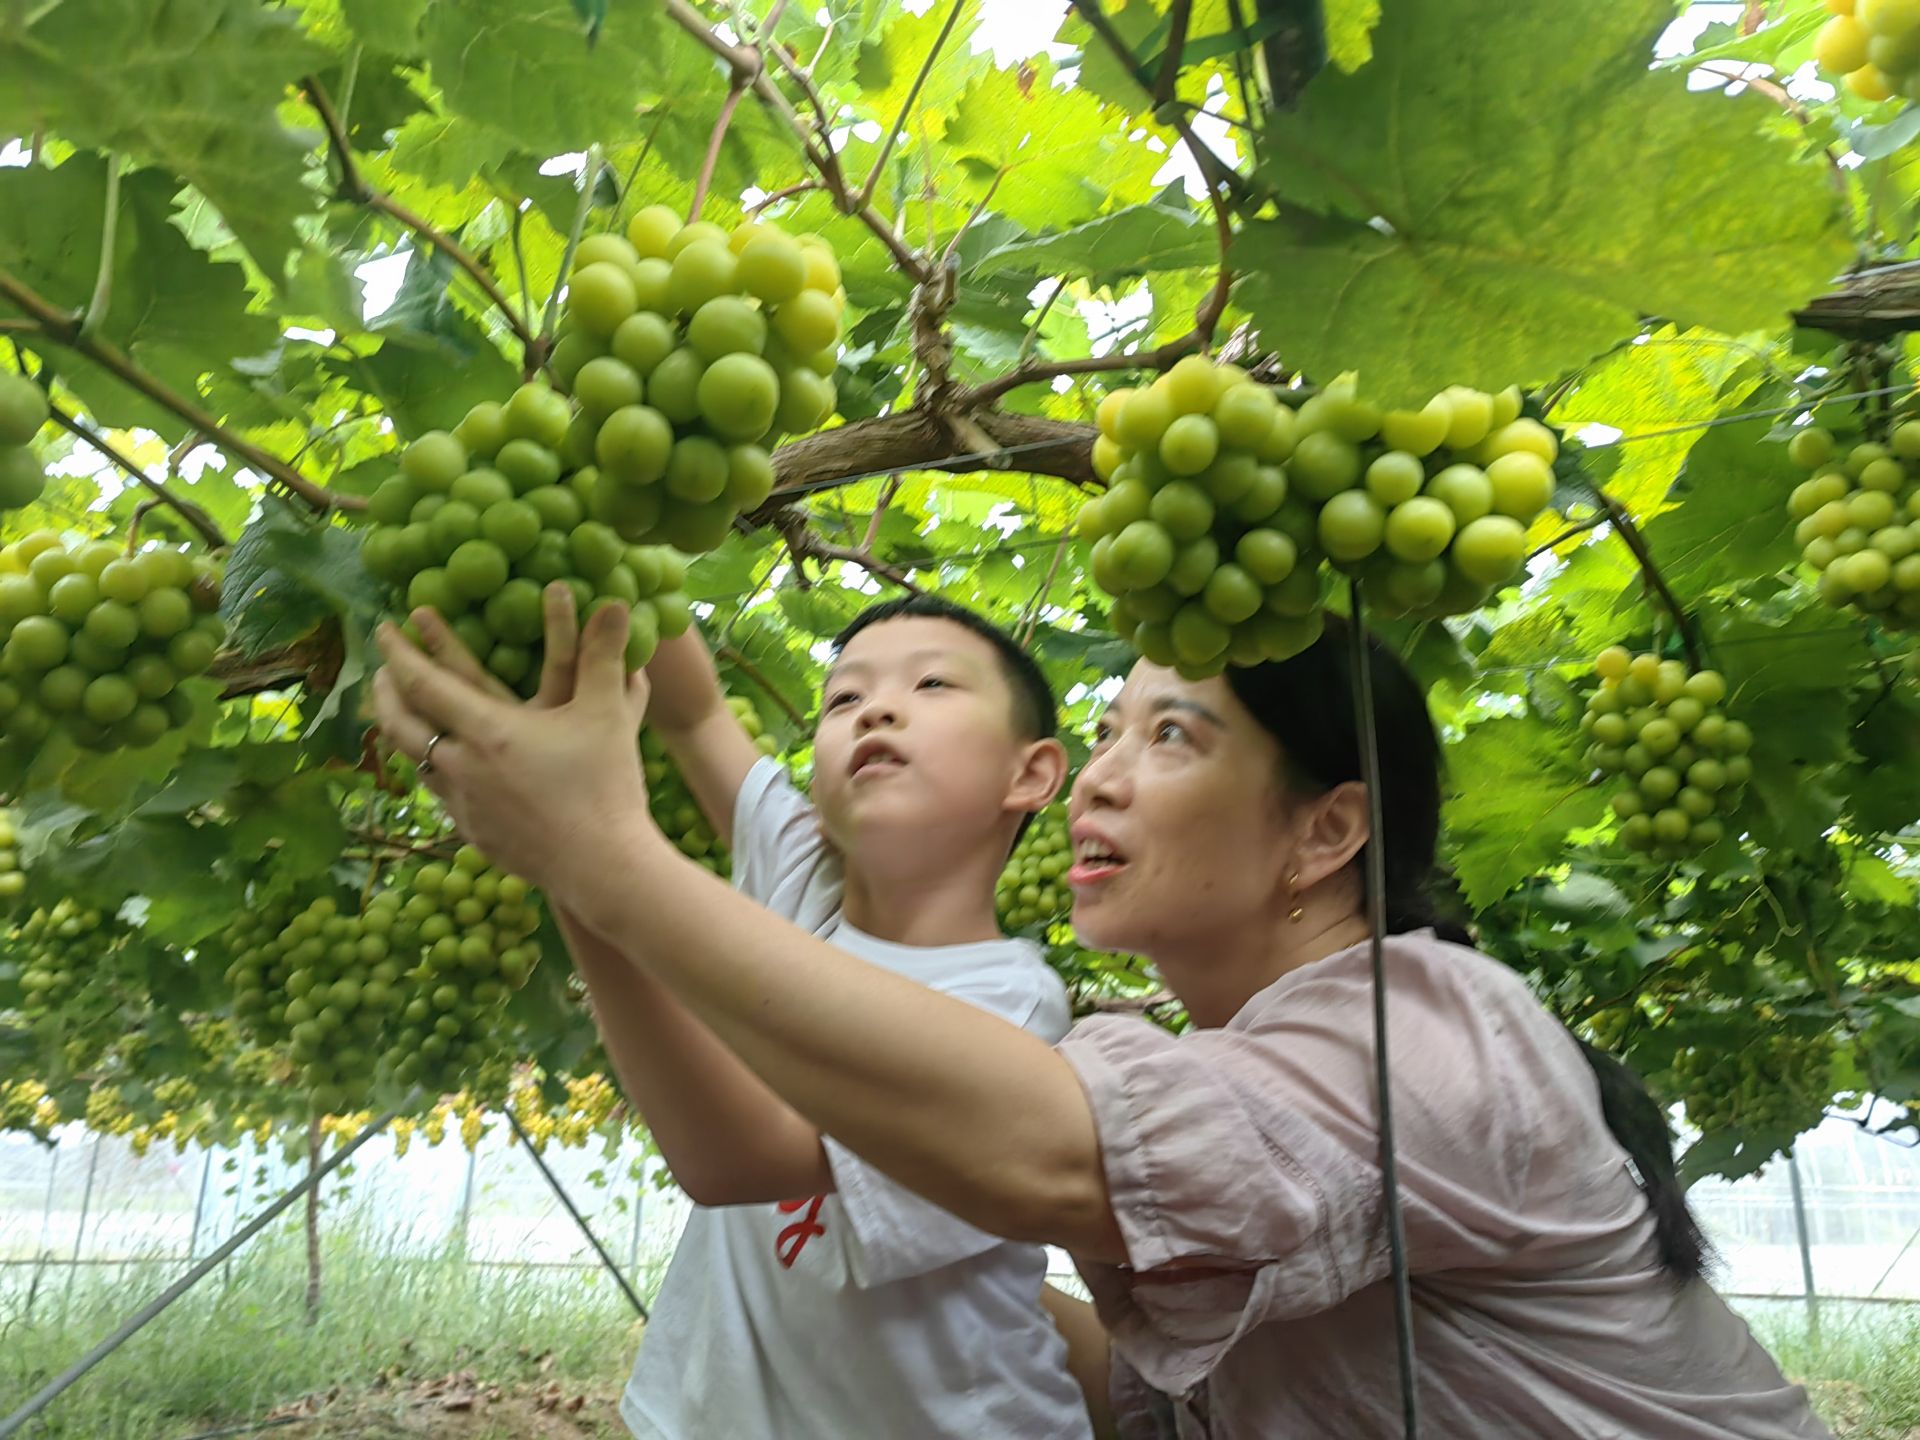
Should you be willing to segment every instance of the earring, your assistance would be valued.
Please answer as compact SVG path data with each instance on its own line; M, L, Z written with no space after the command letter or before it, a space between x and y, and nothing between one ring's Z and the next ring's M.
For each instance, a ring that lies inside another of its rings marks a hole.
M1293 899L1293 903L1288 915L1289 922L1298 924L1304 917L1304 910L1299 900L1298 892L1299 876L1295 871L1290 877L1289 882L1290 892Z

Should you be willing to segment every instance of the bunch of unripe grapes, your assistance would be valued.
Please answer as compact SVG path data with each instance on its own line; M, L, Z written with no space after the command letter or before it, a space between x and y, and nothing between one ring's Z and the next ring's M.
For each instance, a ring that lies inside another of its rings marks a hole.
M525 695L537 687L543 650L543 588L556 580L568 584L581 616L607 604L630 607L628 665L637 669L650 659L660 639L679 635L690 625L683 558L667 547L632 545L604 521L588 518L596 481L592 469L569 468L560 455L573 412L565 397L539 383L522 385L507 402L477 404L452 432L428 432L404 450L398 472L373 492L367 512L373 526L362 545L368 571L397 588L407 608L431 607L445 618L472 654L501 680Z
M1788 508L1805 561L1820 573L1819 592L1834 607L1853 606L1896 626L1920 625L1920 477L1909 472L1909 465L1920 460L1920 421L1908 420L1894 427L1884 443L1863 440L1841 454L1832 433L1818 426L1801 429L1787 444L1792 460L1815 473L1791 492Z
M1339 379L1293 411L1233 366L1185 358L1145 389L1113 391L1101 404L1093 464L1110 489L1082 511L1080 530L1091 542L1094 581L1115 598L1113 627L1148 658L1196 677L1297 653L1320 633L1324 561L1361 578L1369 601L1383 614L1437 616L1472 610L1521 569L1527 525L1552 498L1558 441L1549 428L1522 417L1518 388L1494 395L1454 386L1417 411L1384 411L1359 396L1351 379Z
M780 434L814 431L838 404L834 376L844 303L839 269L829 244L815 235L791 236L772 224L747 222L730 232L710 222L685 223L668 207L655 205L636 213L624 236L598 233L580 242L568 284L566 321L552 356L552 371L579 404L563 453L570 464L596 469L593 514L631 542L668 543L691 553L712 549L724 540L736 515L765 501L775 481L767 446Z
M285 903L240 917L226 933L234 958L227 971L237 1016L262 1043L285 1046L318 1114L336 1113L365 1103L381 1074L406 1087L448 1090L490 1057L486 1022L527 979L538 959L538 901L524 881L491 867L476 849L464 845L451 864L435 861L417 867L369 896L356 914L345 912L334 895L319 896L297 910Z
M1690 672L1682 662L1615 646L1601 652L1594 664L1600 683L1590 697L1580 727L1590 741L1587 761L1606 776L1623 776L1628 782L1610 801L1625 847L1672 861L1718 844L1725 832L1724 817L1736 812L1752 772L1750 728L1722 713L1727 686L1717 671Z
M701 810L663 743L652 729L643 730L640 741L644 772L648 787L650 809L656 824L681 852L722 879L731 877L731 854ZM741 696L729 696L726 703L763 755L777 756L779 746L764 730L764 724L751 701Z
M1065 808L1055 804L1037 814L1015 848L996 886L996 906L1003 929L1016 932L1046 925L1067 917L1073 900L1064 878L1073 861Z
M49 908L35 908L9 937L9 949L20 958L21 1013L32 1026L65 1026L61 1011L77 999L92 981L109 979L115 968L113 961L125 938L125 932L98 910L79 905L70 897L64 897Z
M14 811L7 807L0 807L0 906L9 905L25 893L27 882L18 851L18 834Z
M1825 0L1825 8L1833 15L1814 39L1814 57L1822 69L1843 83L1852 94L1874 103L1899 95L1910 100L1920 99L1920 0Z
M41 388L22 375L0 372L0 510L19 509L37 501L44 491L45 473L29 445L49 417L49 407Z
M1799 1033L1773 1025L1738 1046L1692 1047L1676 1053L1670 1071L1691 1124L1706 1134L1728 1129L1798 1134L1818 1123L1833 1095L1832 1072L1835 1048L1831 1035Z
M123 547L100 540L69 546L54 532L37 531L0 549L0 732L13 750L27 755L58 727L84 748L104 751L152 744L191 719L194 704L180 682L206 672L217 654L226 631L220 617L218 573L212 562L163 546L128 555Z

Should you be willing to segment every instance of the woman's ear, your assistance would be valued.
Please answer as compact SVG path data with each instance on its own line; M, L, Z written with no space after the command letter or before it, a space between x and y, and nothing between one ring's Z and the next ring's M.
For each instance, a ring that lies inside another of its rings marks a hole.
M1367 789L1361 782L1348 781L1305 803L1293 861L1300 889L1307 889L1347 867L1369 839L1370 823Z
M1065 749L1057 739L1050 738L1027 745L1007 797L1007 809L1030 813L1040 811L1057 796L1066 778L1068 764Z

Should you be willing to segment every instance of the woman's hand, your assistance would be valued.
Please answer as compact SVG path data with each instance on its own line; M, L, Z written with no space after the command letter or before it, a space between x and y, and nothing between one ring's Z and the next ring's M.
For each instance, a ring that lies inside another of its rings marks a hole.
M432 654L413 646L391 624L382 626L377 639L386 664L375 678L375 712L391 744L421 765L423 782L440 798L463 835L498 865L547 890L556 903L565 903L566 881L583 849L650 823L636 736L649 693L644 672L627 675L624 658L629 629L625 606L606 606L577 628L571 595L557 585L545 596L547 657L534 701L519 703L483 671L439 618L426 611L414 618Z

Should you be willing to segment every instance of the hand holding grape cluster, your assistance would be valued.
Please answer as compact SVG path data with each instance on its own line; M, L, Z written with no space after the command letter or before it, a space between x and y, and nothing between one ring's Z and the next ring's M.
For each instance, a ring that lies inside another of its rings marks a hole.
M1494 395L1454 386L1417 411L1384 412L1359 396L1351 379L1337 380L1294 411L1236 367L1192 355L1143 389L1113 391L1099 407L1093 465L1111 488L1081 511L1079 532L1091 542L1092 577L1114 600L1112 624L1144 657L1193 679L1295 654L1320 634L1324 561L1359 577L1370 605L1386 616L1455 614L1475 608L1521 569L1527 526L1552 499L1558 440L1550 429L1520 415L1523 399L1517 388Z
M1727 685L1716 671L1690 673L1682 662L1613 646L1596 657L1595 670L1601 683L1590 697L1580 727L1592 741L1587 760L1605 776L1623 775L1632 783L1613 794L1611 806L1620 823L1620 839L1628 849L1672 860L1705 850L1724 837L1723 817L1736 811L1751 770L1751 730L1741 721L1728 719L1721 711Z

